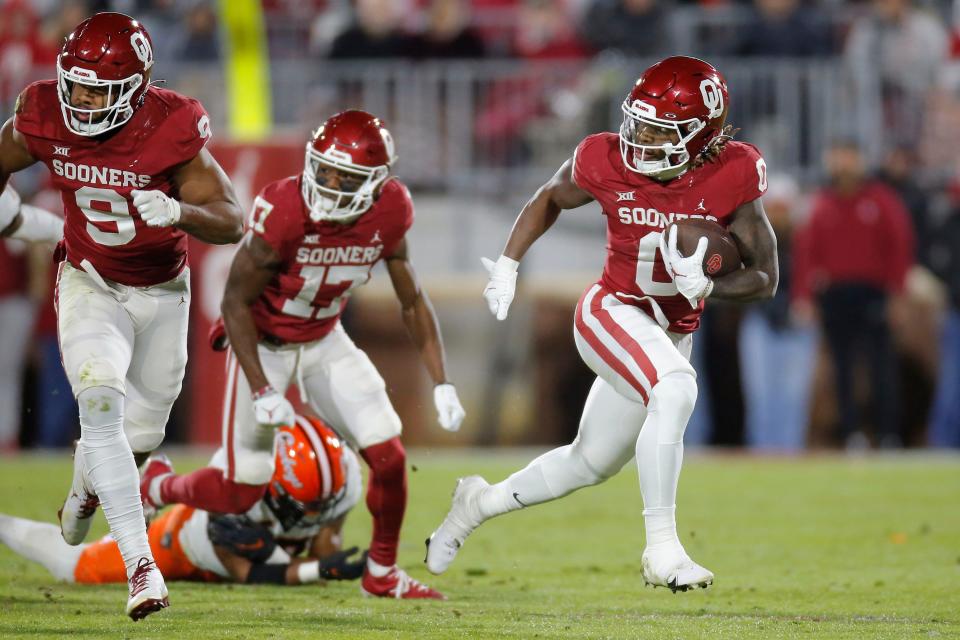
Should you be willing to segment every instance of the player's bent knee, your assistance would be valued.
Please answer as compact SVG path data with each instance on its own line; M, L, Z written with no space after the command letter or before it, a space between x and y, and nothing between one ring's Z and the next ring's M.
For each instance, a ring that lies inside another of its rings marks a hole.
M134 453L149 453L158 448L165 438L165 427L168 420L172 401L161 409L154 409L144 406L143 401L133 400L128 403L125 415L124 429L129 445Z
M224 492L222 496L225 513L240 514L245 513L255 506L255 504L262 499L267 488L267 484L257 485L245 484L234 482L224 478Z
M652 390L651 401L658 405L655 409L673 409L679 412L685 412L692 413L697 398L698 392L695 375L685 372L672 372L660 378Z
M662 443L680 441L688 420L694 409L698 393L695 375L685 372L673 372L661 378L652 390L651 397L650 409L670 418L662 421L658 440Z
M383 442L365 448L359 451L373 473L377 475L379 480L386 481L394 480L402 481L405 471L405 451L400 439L395 437Z
M132 451L136 454L139 453L148 453L153 451L158 448L164 439L165 433L163 427L158 431L146 428L131 430L129 424L125 429L127 439Z
M121 394L125 394L125 385L123 377L114 363L108 359L102 358L88 358L78 365L74 371L70 372L70 380L74 395L78 398L83 392L100 387L106 387L115 390Z
M268 485L275 471L275 459L272 451L265 451L245 450L241 449L236 452L236 460L232 475L228 480L243 485Z

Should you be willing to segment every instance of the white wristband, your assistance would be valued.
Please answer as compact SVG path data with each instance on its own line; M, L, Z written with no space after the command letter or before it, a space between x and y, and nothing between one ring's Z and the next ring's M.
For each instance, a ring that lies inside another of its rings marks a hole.
M320 576L319 561L310 561L298 564L297 569L297 574L299 582L302 584L314 583L320 581Z
M518 261L501 254L497 261L496 266L509 272L513 273L517 271L520 263Z

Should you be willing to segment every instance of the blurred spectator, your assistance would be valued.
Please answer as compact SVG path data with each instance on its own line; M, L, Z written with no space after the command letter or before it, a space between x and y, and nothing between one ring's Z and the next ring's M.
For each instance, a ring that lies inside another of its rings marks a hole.
M333 59L368 58L392 58L403 54L407 47L405 37L400 30L400 13L394 0L356 0L354 23L334 39L329 52L329 57Z
M666 50L669 44L667 24L667 9L660 0L595 0L584 15L581 33L595 50L615 49L627 55L646 56L660 54Z
M32 79L31 75L33 65L49 64L54 61L59 44L52 50L47 42L41 38L38 18L27 0L8 0L0 6L0 101L12 100Z
M928 92L933 86L949 53L949 40L946 28L936 16L911 6L911 0L873 0L870 13L856 20L851 28L844 54L858 84L857 89L865 100L872 95L879 96L883 105L882 122L875 122L859 117L874 134L879 127L894 135L896 142L914 143L918 136L923 115L923 108Z
M894 350L889 325L891 298L903 292L907 273L913 261L914 237L909 214L896 192L880 182L868 178L860 149L854 143L840 142L827 151L826 163L831 183L815 194L809 221L797 236L795 244L793 294L800 317L814 316L814 299L834 368L836 393L840 410L840 438L851 448L865 445L857 408L855 376L862 359L867 360L877 440L884 447L899 445L899 388Z
M770 175L768 190L763 199L766 212L777 239L779 271L779 287L773 300L752 305L747 309L741 325L740 354L745 402L747 444L754 448L796 451L804 447L809 414L810 389L817 350L816 333L810 324L798 322L790 313L790 294L792 287L791 255L796 216L801 205L799 188L793 179L784 175Z
M43 60L37 63L51 67L55 65L57 56L67 36L83 21L90 15L90 9L85 1L72 1L60 2L56 11L47 15L41 28L40 37L43 49Z
M896 146L886 154L878 177L898 193L910 214L916 238L916 262L929 267L929 243L931 239L929 233L929 199L928 190L921 187L917 182L917 178L922 168L919 159L912 149L906 146Z
M0 338L0 452L15 450L18 446L21 417L22 380L34 313L34 306L28 295L28 277L27 244L16 240L0 239Z
M175 50L175 55L179 60L199 63L215 61L219 59L219 48L217 28L217 15L214 9L204 1L195 5L183 16L180 38Z
M803 57L822 56L830 53L829 28L812 7L802 6L800 0L755 0L749 17L742 29L740 43L736 50L738 54L744 56L787 57Z
M930 252L930 262L934 271L946 285L949 298L949 305L944 321L940 343L940 367L936 392L929 423L928 445L938 447L960 447L960 206L957 206L932 237Z
M517 56L529 60L566 59L586 57L588 51L578 37L571 19L561 0L525 0L518 11L516 32L514 42L514 51Z
M469 25L469 8L467 0L433 0L429 9L427 27L424 33L409 39L407 46L407 56L417 59L480 58L484 56L484 44L480 37Z

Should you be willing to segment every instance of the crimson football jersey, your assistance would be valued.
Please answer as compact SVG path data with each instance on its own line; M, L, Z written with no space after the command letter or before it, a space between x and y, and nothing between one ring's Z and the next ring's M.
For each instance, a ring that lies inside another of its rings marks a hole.
M251 309L259 332L290 342L298 343L319 340L334 328L353 289L368 281L372 266L395 250L413 223L413 204L407 188L396 178L388 180L370 209L351 224L312 221L301 194L301 176L293 176L268 184L256 198L248 223L248 231L265 240L281 257L282 266Z
M600 133L585 138L574 153L573 180L582 189L590 193L601 206L607 221L607 258L600 283L628 304L635 304L656 319L651 299L661 309L672 332L691 333L698 328L703 307L702 300L695 310L678 290L666 271L659 249L661 233L671 221L687 218L702 218L728 227L731 215L740 205L759 198L767 188L766 167L758 150L752 145L734 141L728 142L718 158L663 184L628 170L622 162L618 134Z
M131 190L159 190L172 197L178 196L172 180L175 168L197 156L211 136L209 118L199 102L171 91L152 87L145 94L144 101L128 122L119 129L102 137L85 137L70 132L63 120L55 81L40 81L27 86L18 99L13 127L24 136L29 153L48 167L54 185L61 193L65 213L64 244L67 261L79 268L85 259L105 278L125 285L148 286L172 280L187 264L187 235L175 227L155 228L146 226L132 203Z

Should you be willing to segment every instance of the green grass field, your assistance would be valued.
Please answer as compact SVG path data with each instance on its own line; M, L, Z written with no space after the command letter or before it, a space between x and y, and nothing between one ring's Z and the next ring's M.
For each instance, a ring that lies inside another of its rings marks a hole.
M487 523L472 537L449 572L441 577L429 576L422 563L424 538L445 514L455 477L477 471L498 480L529 458L515 454L438 454L411 452L410 497L400 564L450 596L446 603L362 599L357 582L291 588L171 583L171 608L135 625L124 617L125 585L94 587L55 583L43 570L0 547L0 637L263 638L933 638L960 637L960 457L775 459L734 456L689 456L681 481L679 518L681 537L692 556L717 574L711 589L673 595L668 590L644 588L640 573L643 532L636 473L632 466L605 485ZM0 511L52 522L70 478L69 458L0 458ZM364 544L369 534L369 517L361 505L348 523L347 543ZM202 462L180 458L181 470ZM102 516L97 516L96 534L106 531Z

